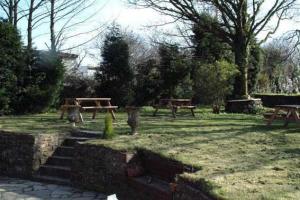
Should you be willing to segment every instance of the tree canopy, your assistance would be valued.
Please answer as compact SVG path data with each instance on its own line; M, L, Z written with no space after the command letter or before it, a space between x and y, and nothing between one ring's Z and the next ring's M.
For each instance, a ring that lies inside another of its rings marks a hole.
M297 0L273 0L272 2L265 0L255 0L251 1L243 0L202 0L198 1L190 0L137 0L129 0L129 2L139 6L150 7L161 13L172 17L176 20L181 20L191 22L191 24L199 24L203 19L201 13L205 10L209 10L216 13L218 26L207 27L207 31L213 34L218 38L229 44L233 51L235 56L235 64L239 67L240 75L236 78L234 93L240 97L248 97L248 66L251 41L259 35L262 31L266 31L266 27L268 26L268 30L264 37L259 43L263 42L271 35L275 33L279 26L281 21L289 17L289 12L295 4ZM275 20L274 27L269 28L271 20Z

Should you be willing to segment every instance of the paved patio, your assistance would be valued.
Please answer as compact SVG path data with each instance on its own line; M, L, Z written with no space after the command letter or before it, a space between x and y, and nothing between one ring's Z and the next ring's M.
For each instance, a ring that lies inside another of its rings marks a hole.
M106 200L108 196L102 195L104 194L99 193L84 191L69 187L56 185L52 184L48 184L23 180L0 177L0 200L56 200L60 199L69 200Z

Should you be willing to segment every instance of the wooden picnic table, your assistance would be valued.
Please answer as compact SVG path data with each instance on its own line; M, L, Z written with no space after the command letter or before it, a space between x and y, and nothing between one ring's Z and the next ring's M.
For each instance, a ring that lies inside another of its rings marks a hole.
M96 115L97 112L102 109L106 109L109 113L110 112L114 120L116 119L114 112L114 110L118 108L118 106L112 106L110 102L111 100L111 98L65 98L65 101L61 108L62 113L61 114L60 119L63 119L64 114L69 108L73 108L75 107L79 108L80 112L80 120L83 122L81 111L90 110L94 111L93 112L92 119L95 119ZM93 104L91 105L85 106L86 102L87 103Z
M194 116L195 118L194 108L195 110L196 106L192 105L192 103L191 99L160 99L158 104L154 105L153 106L153 107L155 110L153 114L153 116L157 116L156 115L159 109L171 109L172 114L174 118L176 118L176 114L178 109L190 109L193 117Z
M271 114L267 122L267 125L271 125L273 122L273 121L277 119L282 120L285 122L284 125L285 127L288 126L289 122L295 122L299 123L300 121L299 113L300 107L300 105L276 105L275 108L274 112ZM283 114L279 113L282 112L283 112Z

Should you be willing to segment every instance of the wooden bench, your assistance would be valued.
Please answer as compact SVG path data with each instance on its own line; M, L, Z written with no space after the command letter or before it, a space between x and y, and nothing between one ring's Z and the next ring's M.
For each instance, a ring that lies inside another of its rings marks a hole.
M172 114L174 118L176 118L176 114L179 108L180 109L190 109L193 117L195 117L194 109L196 109L196 106L192 105L191 99L160 99L158 104L154 105L153 106L153 107L155 110L153 114L153 116L157 116L156 115L159 109L171 109Z
M295 122L300 123L300 114L299 116L300 105L276 105L275 108L274 112L269 113L265 113L264 116L267 120L267 125L271 125L275 119L276 120L279 119L285 122L284 125L285 127L288 126L289 122Z
M283 113L279 114L279 113L274 115L274 112L266 112L268 113L264 113L263 115L266 120L270 120L272 116L273 117L275 118L273 119L280 119L281 120L286 118L286 114Z
M64 119L63 118L65 111L69 108L80 107L80 111L82 112L86 110L92 110L93 112L92 120L93 119L95 119L96 115L97 112L102 109L106 110L111 113L112 116L115 121L116 118L114 112L118 107L119 106L112 106L110 102L111 98L66 98L65 101L64 105L60 106L62 111L60 119ZM88 105L84 106L83 104L87 103L88 102L94 104L92 105Z

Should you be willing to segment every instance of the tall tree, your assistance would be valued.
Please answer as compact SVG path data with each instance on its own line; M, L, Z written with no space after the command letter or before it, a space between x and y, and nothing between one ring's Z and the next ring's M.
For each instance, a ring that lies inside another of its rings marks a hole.
M12 100L16 99L16 95L18 92L18 86L21 81L23 77L22 72L23 71L22 66L23 65L22 60L23 56L21 38L16 28L12 26L10 22L0 20L0 115L4 113L10 112L12 110L11 105Z
M209 7L217 12L218 18L219 29L207 29L232 47L235 57L235 63L239 68L240 74L236 80L235 85L234 93L240 97L248 97L248 66L250 51L250 41L263 31L265 31L267 27L273 19L277 21L271 30L269 26L264 39L259 42L263 42L271 35L275 33L279 26L281 21L287 17L289 11L295 4L297 0L273 0L270 4L270 0L263 0L203 0L199 1L189 0L137 0L129 0L130 3L145 7L151 7L159 12L170 16L178 20L190 21L196 24L202 22L201 13L203 9ZM270 5L268 8L267 4Z
M111 97L113 102L121 106L125 106L129 102L131 101L132 93L132 88L133 72L129 64L129 49L128 44L122 35L119 26L114 25L107 34L105 38L104 44L102 48L102 61L96 73L95 79L98 81L98 86L97 84L96 91L97 95L102 96Z
M91 18L94 13L90 14L86 16L81 16L80 20L73 20L81 14L86 10L93 5L96 0L49 0L48 4L46 5L49 13L49 17L50 39L50 51L56 51L60 49L63 43L68 38L64 34L70 29L76 26L84 23ZM77 35L83 34L85 33L81 32ZM90 34L94 31L89 31ZM71 38L76 36L72 35Z
M161 82L160 88L161 90L161 95L168 98L175 97L176 95L176 88L185 78L190 72L188 69L188 65L187 61L180 51L178 46L177 45L165 43L166 44L161 44L159 47L159 57L160 61L158 69L159 71Z
M10 24L14 25L16 27L19 20L19 14L18 10L19 6L19 2L22 0L1 0L0 3L0 10L2 10L3 11L5 16L8 20Z
M33 39L32 33L34 28L38 23L39 22L44 19L47 14L43 12L36 15L35 14L41 6L45 4L46 2L46 0L30 0L29 5L27 16L27 49L29 52L32 51L32 47Z

